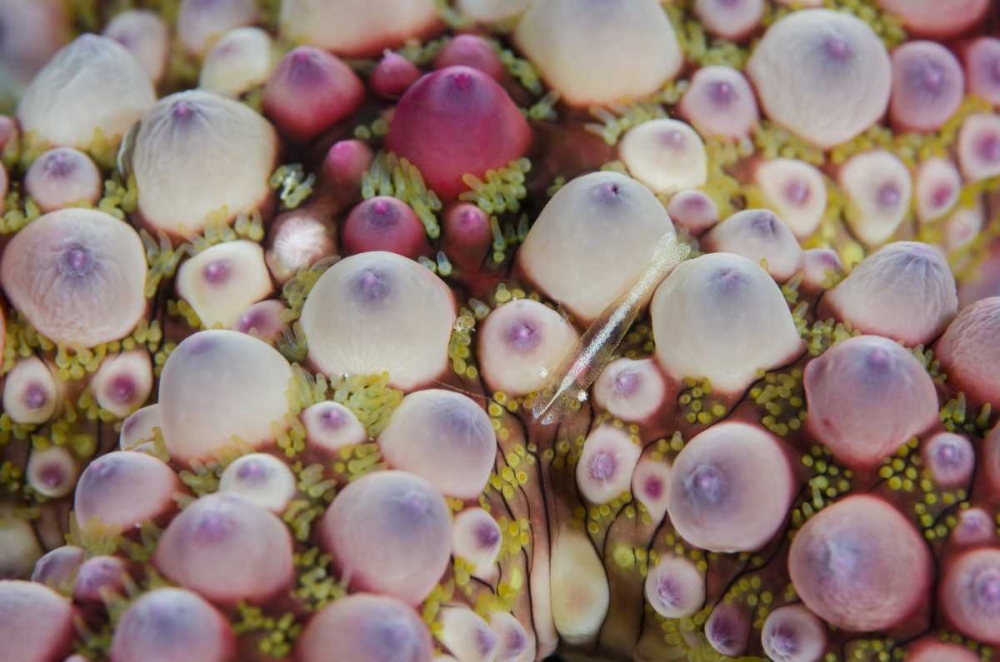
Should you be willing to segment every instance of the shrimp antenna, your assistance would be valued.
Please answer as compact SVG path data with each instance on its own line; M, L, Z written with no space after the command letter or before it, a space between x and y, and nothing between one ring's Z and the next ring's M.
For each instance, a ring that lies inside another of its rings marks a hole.
M642 308L660 282L690 254L690 247L678 241L675 233L671 231L663 235L657 243L650 266L630 289L609 305L591 325L552 375L550 386L540 393L532 409L533 418L545 425L552 424L564 416L575 403L586 401L588 390L608 363Z

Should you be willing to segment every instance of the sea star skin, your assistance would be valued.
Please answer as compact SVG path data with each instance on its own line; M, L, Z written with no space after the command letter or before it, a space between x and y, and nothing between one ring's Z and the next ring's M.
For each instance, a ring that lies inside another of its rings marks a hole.
M365 0L190 0L82 5L0 0L0 642L0 662L466 662L725 660L798 662L987 661L1000 643L1000 349L1000 50L996 9L981 0L677 0Z

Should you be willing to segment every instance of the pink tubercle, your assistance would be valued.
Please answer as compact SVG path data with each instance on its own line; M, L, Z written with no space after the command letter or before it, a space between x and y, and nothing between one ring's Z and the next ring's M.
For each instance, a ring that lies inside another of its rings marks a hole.
M433 64L435 69L442 69L452 66L467 66L478 70L501 83L506 72L497 52L490 43L480 36L472 34L463 34L456 37L447 43L439 52L435 58Z
M351 68L334 55L313 47L303 46L288 53L277 65L263 88L263 111L278 127L280 131L293 140L302 142L314 139L354 112L362 103L365 93L363 84Z
M400 200L386 196L379 196L361 202L349 213L342 229L341 242L348 255L369 251L388 251L413 259L428 253L430 249L423 225L411 207Z
M420 69L410 60L395 52L387 50L373 71L369 79L369 84L373 92L386 99L396 99L404 93L421 75Z
M469 203L458 203L448 208L444 216L443 231L445 252L456 266L467 271L477 271L489 253L493 240L489 216L476 205Z

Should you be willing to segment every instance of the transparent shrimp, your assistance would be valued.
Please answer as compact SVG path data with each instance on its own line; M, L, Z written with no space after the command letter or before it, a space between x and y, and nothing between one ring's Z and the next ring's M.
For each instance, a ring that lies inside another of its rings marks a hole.
M604 310L599 318L593 322L551 377L550 385L543 390L536 399L532 409L533 418L545 425L557 422L571 409L587 399L587 391L607 365L643 306L658 285L672 269L685 260L690 252L690 247L677 241L674 231L663 235L657 243L650 266L636 283Z

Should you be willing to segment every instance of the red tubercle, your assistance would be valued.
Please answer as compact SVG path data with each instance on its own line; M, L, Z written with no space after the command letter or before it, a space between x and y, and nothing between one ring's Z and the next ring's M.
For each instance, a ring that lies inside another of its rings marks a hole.
M477 206L469 203L458 203L447 210L444 216L443 224L444 250L453 264L461 270L472 272L478 270L488 255L493 241L489 216Z
M421 70L412 62L396 52L386 50L382 58L376 66L369 79L369 84L373 92L383 98L392 100L401 96L422 74Z
M400 98L385 143L389 150L407 159L419 169L429 187L445 200L453 199L468 188L462 178L467 174L482 178L488 170L502 168L526 154L531 144L532 132L520 110L498 83L478 70L463 66L455 66L436 71L421 78Z
M321 182L334 188L353 191L360 188L364 176L374 160L374 155L368 144L360 140L352 139L338 141L332 144L324 157L320 170Z
M341 232L342 245L347 254L352 254L370 251L388 251L413 259L431 252L423 225L412 208L400 200L386 196L379 196L361 202L348 214Z
M358 109L365 96L364 86L353 70L336 56L314 47L303 46L290 51L277 65L263 88L263 113L272 120L283 134L296 142L305 142L315 138Z

